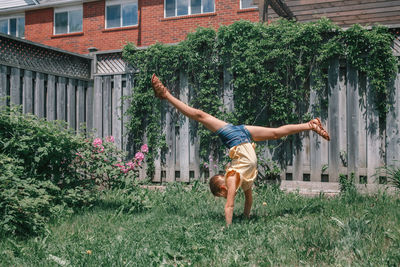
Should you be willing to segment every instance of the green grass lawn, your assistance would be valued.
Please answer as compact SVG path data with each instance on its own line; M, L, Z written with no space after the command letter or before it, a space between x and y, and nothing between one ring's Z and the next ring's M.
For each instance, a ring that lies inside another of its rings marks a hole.
M253 266L287 265L383 266L400 266L400 198L383 193L372 196L351 195L329 198L322 196L313 198L305 197L293 193L287 194L271 187L255 188L252 216L249 220L241 216L244 201L241 191L236 201L233 223L229 228L224 227L224 199L216 199L209 192L205 185L197 184L191 189L186 189L178 184L167 186L167 191L162 192L143 189L140 194L147 208L138 212L130 212L125 200L126 196L119 191L110 192L102 195L97 204L90 208L85 208L78 213L51 224L50 230L43 235L25 240L18 240L12 237L4 237L0 242L0 260L2 266L158 266Z

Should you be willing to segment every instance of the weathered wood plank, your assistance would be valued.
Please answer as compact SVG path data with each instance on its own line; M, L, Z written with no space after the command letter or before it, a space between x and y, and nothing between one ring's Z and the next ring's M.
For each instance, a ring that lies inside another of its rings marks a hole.
M17 105L21 105L22 103L21 84L20 74L20 70L21 69L12 67L11 69L10 86L10 99L12 104Z
M33 84L32 77L33 73L30 71L26 70L24 71L23 88L23 112L26 113L33 113Z
M7 98L6 100L7 94L7 67L3 65L0 65L0 106L6 106L7 104Z
M367 79L365 74L359 73L359 96L360 94L359 102L360 116L359 123L358 128L359 126L359 135L358 139L359 151L359 169L367 169L367 96L367 87L366 83ZM365 172L364 175L368 175Z
M321 160L321 148L320 146L321 142L318 135L314 132L310 132L310 166L311 170L310 175L310 180L313 182L321 182L321 171L322 167ZM312 78L310 84L310 104L311 114L313 114L313 117L319 117L322 115L315 112L315 108L320 106L319 99Z
M92 81L89 81L87 84L86 97L86 124L87 130L88 132L92 131L94 126L93 127L94 108L93 104L94 102L94 85Z
M111 134L111 123L112 125L111 118L111 76L104 76L103 81L103 137L110 136Z
M339 81L339 59L333 59L330 63L328 71L328 80L329 92L328 96L329 108L328 106L329 129L331 140L329 143L329 157L328 161L329 169L329 182L337 182L339 175L339 166L340 146L339 142L340 138L339 125Z
M367 142L367 157L368 179L368 183L376 183L378 182L375 176L378 167L380 167L381 155L381 149L380 151L381 144L381 140L379 134L379 117L376 108L375 100L375 96L371 86L369 82L369 77L367 80Z
M172 115L173 109L170 107L167 108L166 117L166 141L167 145L166 160L166 182L171 182L175 180L175 128L173 118L173 113Z
M122 149L122 75L115 75L114 78L114 87L112 99L112 134L114 137L116 146L121 149Z
M122 145L124 150L128 152L129 155L133 155L134 151L133 150L133 145L134 145L131 138L129 138L129 131L127 126L129 123L131 119L131 117L127 112L131 103L132 92L134 85L134 75L132 74L127 74L126 77L126 85L123 89L123 101L122 105L123 105L122 110L123 112L122 117L123 115L122 126Z
M103 101L103 82L102 77L98 76L94 76L94 91L93 112L93 126L95 130L95 133L94 133L96 137L102 137L103 129L103 109L102 105Z
M189 173L189 156L190 150L189 152L190 147L189 132L189 118L185 116L181 120L180 135L180 177L181 181L186 182L190 182ZM180 100L188 105L189 97L188 76L182 72L180 74Z
M76 129L76 80L74 79L70 79L68 80L67 91L67 96L68 94L67 101L67 119L69 127L70 128L74 130Z
M292 176L294 181L302 181L303 179L303 156L301 144L300 134L298 134L293 136L293 146L292 151L294 152L293 157L293 172Z
M66 78L62 77L58 77L57 88L56 94L57 96L57 120L61 120L66 121Z
M36 74L35 87L34 94L35 92L34 102L35 100L34 109L34 114L40 118L43 118L45 113L45 96L44 79L44 75L41 73L37 72Z
M85 127L85 94L84 81L80 80L78 80L77 91L77 95L76 99L77 103L76 113L77 127L77 132L83 132Z
M223 105L226 109L227 112L232 112L234 109L233 91L232 76L225 66L224 68L223 77L224 94L223 95Z
M47 111L46 112L46 116L48 121L55 120L56 118L56 92L55 79L56 79L54 75L48 75L47 82L47 90L46 107Z
M346 167L348 162L347 154L347 118L346 89L346 80L347 70L343 68L339 68L339 90L338 94L339 100L339 128L338 130L340 134L339 137L339 156L340 160L339 165L341 167ZM345 174L344 172L340 174Z
M348 62L347 67L347 94L346 92L347 100L347 130L348 128L347 137L347 161L348 159L347 173L350 177L351 172L355 174L355 178L359 176L358 172L359 164L359 129L360 112L359 102L358 75L356 68L355 70Z
M389 111L387 116L386 131L387 135L386 144L386 165L400 167L400 128L399 124L400 116L400 73L398 73L394 82L392 86L393 94L392 98L394 102L392 107Z
M200 166L200 141L196 130L195 130L198 124L199 123L193 120L189 120L190 142L190 147L189 151L190 155L189 154L190 160L190 169L193 173L193 178L196 179L201 179ZM194 96L194 91L193 93L194 88L193 87L189 85L189 100L188 100L190 103L190 96Z

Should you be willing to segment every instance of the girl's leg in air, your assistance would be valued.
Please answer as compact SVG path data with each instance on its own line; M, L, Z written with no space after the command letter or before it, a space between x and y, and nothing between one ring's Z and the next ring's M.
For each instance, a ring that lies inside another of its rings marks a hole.
M162 99L166 99L169 102L178 110L184 115L203 124L206 128L214 132L228 124L224 121L220 120L209 114L203 111L189 106L173 96L163 84L159 80L155 75L153 75L152 82L155 93L156 96Z

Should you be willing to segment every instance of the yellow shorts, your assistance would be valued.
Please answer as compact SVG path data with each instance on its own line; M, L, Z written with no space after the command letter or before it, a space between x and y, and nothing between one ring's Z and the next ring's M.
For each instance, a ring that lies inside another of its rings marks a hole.
M255 143L243 143L238 145L231 148L229 152L229 156L232 160L231 164L226 170L225 179L235 173L239 175L239 180L236 190L238 190L240 186L245 192L252 187L253 183L256 178L258 173L257 168L257 159L255 151Z

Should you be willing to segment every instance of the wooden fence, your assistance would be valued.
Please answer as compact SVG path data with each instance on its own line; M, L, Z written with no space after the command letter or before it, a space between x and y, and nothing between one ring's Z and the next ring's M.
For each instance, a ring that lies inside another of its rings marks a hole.
M133 153L125 125L130 119L124 115L130 104L124 96L129 96L134 85L134 73L121 63L120 52L113 52L112 56L101 53L85 56L78 55L43 46L37 46L30 42L0 35L0 49L7 48L8 58L3 53L0 57L0 105L21 104L25 113L32 113L49 120L65 120L71 128L80 131L85 127L89 130L94 130L98 137L114 136L118 147ZM332 138L331 142L326 142L312 132L300 134L291 142L286 142L284 158L278 159L286 165L281 174L281 179L288 183L299 184L309 183L324 184L337 183L340 174L355 175L357 183L369 185L381 182L386 178L377 172L377 168L386 165L399 165L400 141L399 133L400 111L400 74L392 81L388 82L394 94L390 96L393 104L386 119L386 127L380 132L377 112L374 105L374 97L367 77L360 74L348 64L340 65L338 60L332 60L328 72L328 108L315 116L321 117ZM207 162L209 169L201 168L199 153L199 140L188 119L180 116L177 120L172 107L165 102L162 123L168 146L167 152L156 159L154 182L204 180L209 176L221 171L211 162ZM233 90L229 73L225 71L222 83L224 91L223 102L228 109L233 110ZM184 102L188 102L191 90L185 73L181 73L179 85L180 99ZM32 65L28 60L22 61L14 54L12 46L19 46L18 51L29 50L37 51L31 56L36 65ZM276 159L276 155L268 148L259 156L259 160ZM311 100L310 108L320 100L310 82ZM63 67L61 72L55 64L62 61L67 65L77 64L80 70L77 74L75 67ZM143 180L146 176L145 167L139 174ZM9 96L8 100L1 97ZM50 59L45 55L52 55Z

